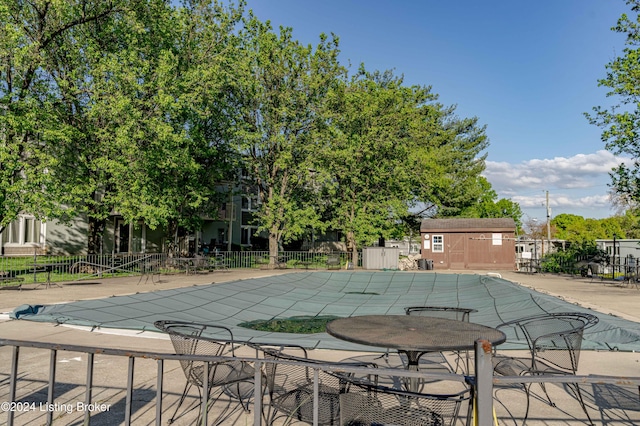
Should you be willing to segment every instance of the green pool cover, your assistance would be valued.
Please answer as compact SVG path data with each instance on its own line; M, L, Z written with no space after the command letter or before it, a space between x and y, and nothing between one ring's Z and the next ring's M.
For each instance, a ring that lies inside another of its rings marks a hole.
M17 319L94 327L157 331L153 325L155 320L182 320L224 325L231 328L236 340L281 344L295 344L311 348L375 351L376 348L348 343L334 338L325 333L299 334L268 332L239 327L241 323L263 320L311 315L345 317L369 314L403 314L406 306L441 306L473 308L478 311L471 315L471 322L492 326L514 319L536 314L559 312L588 312L599 316L599 323L585 332L583 349L640 351L640 324L613 316L594 312L590 310L535 291L497 277L471 274L447 274L427 272L361 271L338 271L334 272L300 272L274 276L107 298L52 305L24 305L14 310L10 316ZM518 344L511 348L522 348ZM501 349L509 348L502 344Z

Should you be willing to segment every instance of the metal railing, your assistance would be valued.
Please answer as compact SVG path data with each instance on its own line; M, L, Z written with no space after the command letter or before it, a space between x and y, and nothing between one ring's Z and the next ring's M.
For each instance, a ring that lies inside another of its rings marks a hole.
M232 269L241 268L264 268L268 267L314 269L326 269L327 265L327 260L331 257L338 257L342 269L351 259L351 254L346 252L333 252L329 253L323 252L297 251L281 251L275 259L271 257L269 251L232 251L234 252L220 251L219 254L223 256L227 263L227 266Z
M60 256L40 255L17 257L0 257L0 283L7 282L39 283L47 281L53 282L68 281L90 277L108 277L137 275L147 273L151 267L165 265L167 257L163 254L125 254L123 255L97 255L75 256Z
M39 255L12 257L0 257L0 285L71 281L93 278L108 278L122 276L131 276L152 273L170 274L187 272L206 264L208 270L225 269L236 269L283 268L316 270L327 268L328 257L338 257L341 269L351 260L350 253L342 252L324 253L304 251L287 251L279 252L277 258L272 258L267 251L219 251L203 256L176 259L163 254L121 254L70 256Z
M192 356L127 350L75 345L67 345L7 339L0 339L0 345L11 349L10 371L6 374L9 379L0 381L0 388L8 386L7 401L0 401L3 410L7 416L7 426L15 425L15 414L17 410L11 409L19 403L30 403L17 398L17 391L20 380L27 380L25 371L29 371L28 367L20 369L20 348L35 348L49 351L49 376L47 388L47 406L55 406L57 401L55 392L57 380L56 371L58 352L68 351L87 355L86 378L83 404L87 407L100 402L93 399L92 392L94 385L94 366L97 356L113 356L126 358L128 363L126 375L126 396L124 424L128 426L132 421L132 403L134 396L134 377L136 360L143 359L155 360L157 364L155 387L155 424L159 426L163 423L163 408L165 361L188 360L213 362L229 359L224 357ZM446 380L468 383L472 388L472 393L475 397L475 425L493 425L494 414L493 405L493 386L497 384L548 383L595 383L640 386L640 377L586 376L522 376L512 377L506 376L494 377L491 359L491 345L485 341L477 341L475 349L475 376L466 376L453 374L380 368L374 369L370 368L310 363L304 365L315 371L313 389L314 425L318 425L318 371L343 372L367 375L372 374L411 378ZM289 361L256 358L238 357L233 359L251 362L254 366L254 395L262 395L263 378L261 373L265 363L292 363ZM257 426L262 424L262 398L253 398L253 424ZM53 423L53 410L43 410L47 425ZM203 424L207 424L207 405L203 395L202 414ZM83 421L86 426L91 423L91 410L85 410Z

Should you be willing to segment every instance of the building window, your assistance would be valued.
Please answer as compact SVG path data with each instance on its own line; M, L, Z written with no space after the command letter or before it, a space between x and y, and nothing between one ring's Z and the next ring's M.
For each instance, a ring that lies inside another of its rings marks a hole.
M10 231L9 236L9 241L7 242L11 243L20 244L20 225L19 221L15 221L11 223L9 227Z
M246 196L242 196L241 206L242 210L249 211L254 211L258 209L260 204L259 200L257 195L244 195Z
M250 245L252 244L251 237L257 233L258 229L257 227L247 227L243 226L241 229L241 244L244 245Z
M443 235L433 235L432 238L432 252L443 253L444 251Z
M10 223L2 234L2 239L3 243L16 244L22 245L27 244L31 245L36 244L40 244L43 233L42 229L43 225L41 221L33 217L21 216L18 219Z
M252 225L254 221L254 215L250 212L242 211L241 225L245 226Z
M24 218L24 243L40 243L40 234L41 222L33 218Z

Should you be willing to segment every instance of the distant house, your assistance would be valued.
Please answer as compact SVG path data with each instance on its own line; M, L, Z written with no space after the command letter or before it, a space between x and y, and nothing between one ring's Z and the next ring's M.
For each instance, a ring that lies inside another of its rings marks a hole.
M395 240L397 239L390 239L384 241L384 247L391 248L396 248L400 249L400 255L405 256L410 255L414 255L420 252L420 240L416 237L404 237L406 238Z
M30 215L21 214L0 233L0 240L2 247L2 255L8 256L59 255L86 255L88 242L88 224L84 217L77 217L71 223L63 224L56 220L42 221ZM102 254L156 253L161 252L167 239L165 234L161 229L151 230L143 222L133 225L124 221L120 216L114 215L107 221L105 232L102 239Z
M421 258L433 261L433 270L446 269L463 270L468 269L491 270L514 270L516 266L515 240L516 225L514 220L510 218L453 218L449 219L424 219L421 224Z
M609 263L613 265L625 265L635 268L638 264L637 258L640 258L640 240L636 239L597 239L596 244L597 248L605 252L609 255Z

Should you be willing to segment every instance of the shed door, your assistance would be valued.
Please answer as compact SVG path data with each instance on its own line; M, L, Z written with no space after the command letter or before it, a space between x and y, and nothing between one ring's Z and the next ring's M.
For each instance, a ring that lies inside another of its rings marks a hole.
M465 234L450 234L449 237L449 269L465 269L466 265L465 252Z

